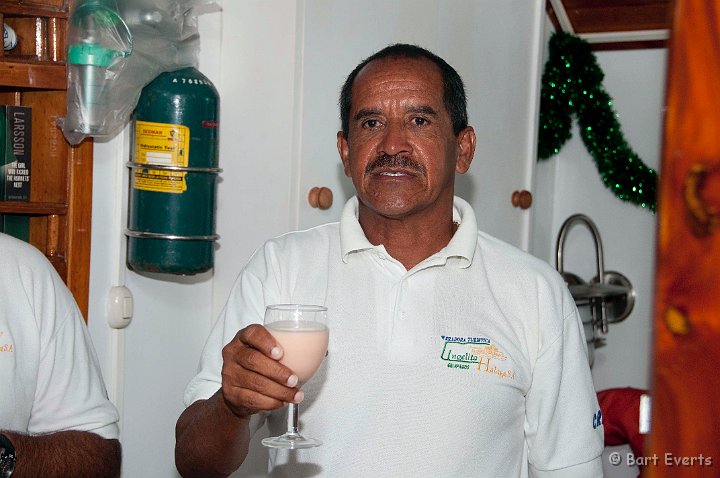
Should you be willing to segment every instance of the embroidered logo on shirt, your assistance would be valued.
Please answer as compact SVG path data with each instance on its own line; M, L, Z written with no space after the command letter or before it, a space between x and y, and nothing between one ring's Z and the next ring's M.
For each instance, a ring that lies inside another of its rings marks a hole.
M10 353L14 351L14 347L12 343L4 343L5 333L4 331L0 330L0 353L1 353L5 352Z
M593 416L593 429L595 429L603 424L602 421L602 414L601 410L598 410Z
M495 345L491 343L490 338L480 337L466 337L440 336L444 343L441 355L441 359L448 362L447 368L467 370L472 369L482 373L491 373L502 379L515 380L515 373L512 369L508 368L507 355Z

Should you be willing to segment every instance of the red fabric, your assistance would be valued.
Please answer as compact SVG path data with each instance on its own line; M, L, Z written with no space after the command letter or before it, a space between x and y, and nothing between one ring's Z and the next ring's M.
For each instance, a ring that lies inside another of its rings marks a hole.
M605 446L612 446L628 444L632 450L635 457L642 457L644 436L639 431L639 418L640 396L649 392L645 390L628 387L603 390L598 392L597 396L603 420Z

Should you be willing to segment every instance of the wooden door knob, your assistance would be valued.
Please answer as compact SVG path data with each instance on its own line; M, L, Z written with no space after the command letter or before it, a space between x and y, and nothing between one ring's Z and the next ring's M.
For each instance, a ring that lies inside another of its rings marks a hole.
M311 207L316 208L323 210L328 209L332 206L333 200L333 193L329 188L325 187L314 187L309 190L308 196L308 201Z
M517 191L517 190L513 192L511 200L513 207L519 207L522 209L527 209L531 206L532 202L532 195L528 190L523 190Z

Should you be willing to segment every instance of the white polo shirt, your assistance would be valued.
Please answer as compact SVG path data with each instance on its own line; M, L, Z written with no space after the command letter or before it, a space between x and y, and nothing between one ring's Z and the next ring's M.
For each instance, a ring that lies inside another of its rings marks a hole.
M48 260L34 247L0 232L0 385L0 430L10 430L27 434L41 434L59 431L74 430L93 432L105 438L118 439L118 412L108 399L98 363L87 329L73 297Z
M269 241L255 253L238 278L227 304L207 342L197 376L190 382L185 395L186 404L211 396L220 387L221 348L249 323L262 323L265 305L275 303L305 303L326 305L329 310L330 338L329 353L317 374L303 388L306 398L300 407L301 432L324 441L321 447L296 451L270 450L272 476L389 477L589 477L602 476L603 428L588 365L582 327L573 301L561 277L547 264L511 246L478 231L473 210L466 202L456 197L454 215L460 226L448 246L408 271L381 246L373 246L364 235L357 218L358 198L352 198L345 206L340 222L284 235ZM281 434L286 428L284 408L267 416L270 433Z

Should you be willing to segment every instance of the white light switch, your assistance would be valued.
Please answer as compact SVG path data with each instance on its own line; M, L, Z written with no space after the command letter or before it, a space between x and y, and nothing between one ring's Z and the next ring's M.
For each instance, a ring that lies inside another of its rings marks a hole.
M131 321L133 314L133 299L132 294L128 288L124 286L116 286L111 288L108 294L108 323L112 328L119 329L127 327Z

